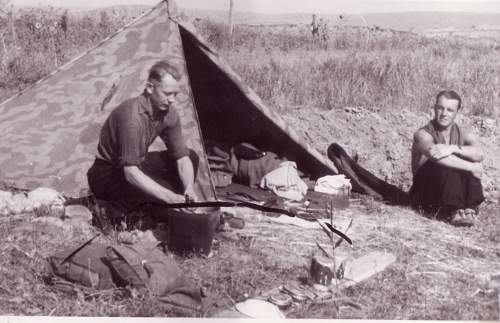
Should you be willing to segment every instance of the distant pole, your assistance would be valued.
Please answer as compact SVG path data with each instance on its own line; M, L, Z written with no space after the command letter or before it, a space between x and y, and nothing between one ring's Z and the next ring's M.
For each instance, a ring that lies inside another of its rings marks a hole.
M229 18L228 22L229 28L229 33L232 37L233 33L233 16L234 0L230 0L229 7Z
M319 36L319 28L317 20L317 18L316 14L313 14L312 17L311 28L312 36L314 37Z
M366 27L368 27L369 26L366 20L363 15L359 14L357 15L360 17L363 22L365 26Z

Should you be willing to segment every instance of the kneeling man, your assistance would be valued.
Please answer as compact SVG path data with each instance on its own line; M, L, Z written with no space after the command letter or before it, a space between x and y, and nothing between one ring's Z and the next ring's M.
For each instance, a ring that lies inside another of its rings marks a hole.
M468 226L473 225L478 211L478 207L484 199L481 181L483 153L478 139L474 133L458 126L455 122L456 117L461 107L462 100L455 91L442 91L437 94L434 109L434 118L425 126L416 131L412 148L412 161L413 183L410 193L413 206L428 212L435 212L443 219L457 226Z
M116 217L117 213L125 214L148 202L179 203L197 199L193 188L198 159L195 153L187 148L181 129L179 115L175 109L176 97L180 89L179 81L181 76L176 67L167 61L159 61L151 67L144 91L140 96L124 101L110 113L101 130L95 162L87 173L90 190L97 199L106 201L108 206L113 206L114 212L106 210L107 217ZM163 140L167 147L167 151L159 156L157 165L150 165L148 157L148 148L158 136ZM122 219L108 219L112 224Z

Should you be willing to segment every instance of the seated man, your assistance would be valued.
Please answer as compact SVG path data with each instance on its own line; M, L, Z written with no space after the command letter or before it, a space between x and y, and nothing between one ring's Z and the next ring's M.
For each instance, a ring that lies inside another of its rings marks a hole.
M415 132L412 150L413 185L410 191L410 198L414 207L421 208L426 212L435 212L443 219L456 226L469 226L473 224L477 214L478 207L484 199L480 178L482 171L483 154L478 139L473 132L461 128L454 122L461 105L461 98L455 91L442 91L437 94L434 109L434 119L425 126Z
M181 76L175 66L165 61L159 61L151 67L145 89L140 96L124 101L110 113L101 130L95 162L88 171L87 175L90 189L97 199L112 202L106 204L115 206L114 210L118 209L123 213L131 212L147 202L183 203L188 199L193 200L197 199L194 189L195 170L197 166L197 156L187 148L182 134L179 116L174 106L179 88L179 80ZM163 162L160 178L154 171L146 158L148 149L158 135L167 147L167 151L159 159ZM106 211L107 216L116 218L107 218L108 224L117 223L116 212Z

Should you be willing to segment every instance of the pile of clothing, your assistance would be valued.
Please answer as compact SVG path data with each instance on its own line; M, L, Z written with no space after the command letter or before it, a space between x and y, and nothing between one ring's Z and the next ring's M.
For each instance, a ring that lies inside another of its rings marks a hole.
M229 186L233 182L245 185L251 188L256 188L267 189L284 198L299 201L303 199L307 191L307 186L300 176L295 162L285 160L273 152L263 151L248 143L241 143L229 149L224 149L221 145L211 144L207 148L210 170L216 187L224 187Z
M209 142L207 149L210 171L216 187L221 188L226 187L234 183L242 184L251 188L258 188L271 191L276 195L284 199L294 201L302 201L307 194L308 186L302 178L305 177L299 171L295 162L279 157L276 153L268 151L262 151L253 145L246 143L241 143L235 146L229 148L222 145ZM313 191L327 194L336 195L349 195L352 187L350 180L343 175L330 175L318 179Z

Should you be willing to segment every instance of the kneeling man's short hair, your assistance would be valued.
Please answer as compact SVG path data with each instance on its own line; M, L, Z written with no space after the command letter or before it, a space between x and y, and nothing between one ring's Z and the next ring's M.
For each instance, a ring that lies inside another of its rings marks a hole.
M150 68L149 72L148 81L153 82L161 82L163 77L167 74L170 74L175 80L179 81L181 77L181 75L177 67L168 61L163 60L157 62Z

